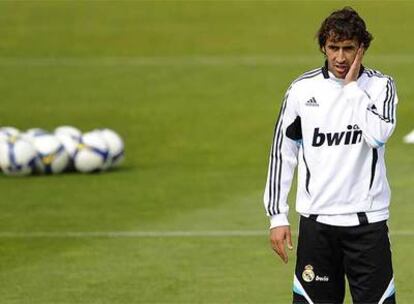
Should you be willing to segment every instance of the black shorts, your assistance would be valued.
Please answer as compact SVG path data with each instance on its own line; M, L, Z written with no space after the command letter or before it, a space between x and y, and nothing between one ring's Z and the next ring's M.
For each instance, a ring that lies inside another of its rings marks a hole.
M395 303L395 294L390 245L386 221L349 227L330 226L302 216L300 222L296 266L293 291L293 303L328 303L332 304L343 303L345 292L345 275L347 278L354 304L383 304Z

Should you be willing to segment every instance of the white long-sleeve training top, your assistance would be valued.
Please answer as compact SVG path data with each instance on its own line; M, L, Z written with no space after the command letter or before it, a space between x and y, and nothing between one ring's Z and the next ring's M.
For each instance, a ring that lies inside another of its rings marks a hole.
M296 166L298 165L298 183L296 199L296 211L305 216L318 215L318 221L337 226L348 226L359 225L357 213L365 212L370 223L387 219L390 200L390 189L386 176L384 157L384 145L394 130L396 121L396 107L398 100L393 79L377 71L362 67L357 81L344 85L344 80L336 78L326 66L305 73L293 82L286 93L276 124L270 156L267 180L264 195L264 205L272 227L289 225L287 217L289 208L287 199Z

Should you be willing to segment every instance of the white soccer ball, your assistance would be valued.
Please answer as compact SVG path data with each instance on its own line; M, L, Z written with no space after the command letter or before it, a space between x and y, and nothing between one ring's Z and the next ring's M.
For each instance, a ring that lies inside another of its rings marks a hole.
M72 126L61 126L57 128L56 128L54 132L55 136L57 137L64 147L70 158L68 167L66 169L70 171L74 169L74 156L78 145L79 145L82 134L80 130Z
M6 175L17 176L23 176L31 174L35 169L37 161L37 153L35 149L30 142L22 138L15 138L5 141L0 141L0 166L2 170Z
M46 130L39 128L32 128L27 130L23 133L21 135L24 139L32 143L33 143L34 138L38 136L43 136L41 135L49 134Z
M82 133L79 129L72 126L60 126L54 130L54 134L57 135L65 135L70 136L70 137L79 139L82 135Z
M39 160L37 168L39 172L46 173L59 173L65 170L69 163L69 156L64 147L57 137L51 134L42 134L32 137L32 143L36 150L39 156Z
M106 128L104 129L98 129L98 130L105 141L108 147L109 155L105 165L105 169L112 167L118 166L123 160L124 158L124 143L120 135L113 130L111 129Z
M77 170L85 173L98 172L103 170L109 154L108 147L100 132L92 131L84 134L81 139L74 156L74 165Z
M403 141L408 144L414 144L414 130L412 131L403 138Z
M64 147L69 156L71 160L73 160L78 144L79 146L80 140L80 136L79 138L73 137L67 134L58 133L60 134L55 134L55 135Z
M73 137L69 135L60 133L56 135L55 135L64 147L69 157L69 161L67 166L65 170L68 171L73 171L74 169L74 157L78 146L80 142L80 138Z
M8 140L17 138L20 134L20 132L17 128L11 127L1 127L0 130L0 141Z

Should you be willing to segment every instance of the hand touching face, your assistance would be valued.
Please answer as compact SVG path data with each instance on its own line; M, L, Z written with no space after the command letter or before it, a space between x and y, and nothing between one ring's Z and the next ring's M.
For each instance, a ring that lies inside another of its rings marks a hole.
M362 60L364 53L364 46L365 45L361 44L357 51L357 53L353 62L345 78L345 85L353 81L356 81L358 78L361 66Z

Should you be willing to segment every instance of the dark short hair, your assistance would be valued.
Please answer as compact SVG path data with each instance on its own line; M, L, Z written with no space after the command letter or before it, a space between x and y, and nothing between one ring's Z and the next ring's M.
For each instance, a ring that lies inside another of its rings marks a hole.
M320 28L317 33L319 45L321 49L325 45L328 38L332 38L335 42L356 38L359 42L364 44L364 48L367 50L373 37L367 30L365 22L358 14L355 10L350 7L344 7L343 9L337 10L331 13L322 23Z

